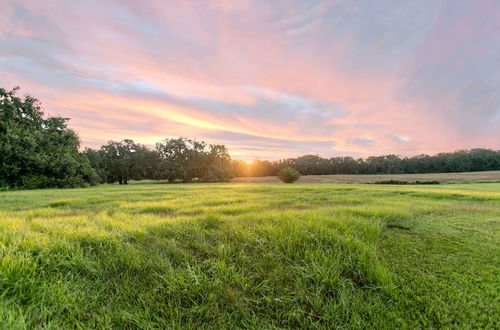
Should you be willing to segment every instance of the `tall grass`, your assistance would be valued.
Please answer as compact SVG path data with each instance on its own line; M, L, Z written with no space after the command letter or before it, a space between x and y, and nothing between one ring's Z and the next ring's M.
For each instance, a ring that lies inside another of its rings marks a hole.
M407 327L476 326L492 327L497 324L499 254L500 184L486 184L427 187L410 186L334 185L254 185L250 184L138 185L103 186L86 189L0 192L0 322L4 328L44 327L65 328L83 327L140 328L258 328ZM463 313L455 312L453 308L464 309Z

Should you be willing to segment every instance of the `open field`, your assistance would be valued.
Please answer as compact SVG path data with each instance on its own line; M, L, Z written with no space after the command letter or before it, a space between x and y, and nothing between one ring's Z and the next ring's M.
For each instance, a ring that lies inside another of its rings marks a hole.
M500 183L462 184L431 186L405 186L322 184L275 185L271 184L138 184L125 186L105 185L85 189L0 192L0 328L46 327L63 328L88 327L129 328L139 327L178 328L331 328L340 327L367 328L442 328L500 328Z
M485 171L481 172L444 173L405 174L387 174L383 175L367 174L366 175L360 174L316 175L311 175L303 176L296 182L303 183L371 183L376 181L385 180L420 181L430 181L434 180L439 181L442 183L459 182L472 182L495 181L500 181L500 171ZM265 177L237 177L232 180L234 182L247 183L245 182L260 183L277 183L281 181L275 176L267 176Z

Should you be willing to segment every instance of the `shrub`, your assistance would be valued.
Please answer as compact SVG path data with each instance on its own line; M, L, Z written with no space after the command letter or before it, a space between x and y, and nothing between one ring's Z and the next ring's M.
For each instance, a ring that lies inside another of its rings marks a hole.
M427 184L440 184L440 182L435 180L431 181L419 181L411 182L399 180L390 179L392 180L383 180L372 182L375 184L390 184L401 185L405 185L422 184L420 185Z
M392 179L388 180L381 180L373 182L376 184L392 184L401 185L412 184L407 181L397 180Z
M292 183L299 179L300 177L300 173L295 170L294 168L288 167L280 170L277 175L279 179L285 183Z

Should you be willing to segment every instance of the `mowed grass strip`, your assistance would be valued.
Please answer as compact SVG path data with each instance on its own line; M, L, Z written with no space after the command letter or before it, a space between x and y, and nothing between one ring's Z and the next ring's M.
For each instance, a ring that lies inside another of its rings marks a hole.
M177 185L135 184L127 186L107 185L85 189L0 192L0 328L91 328L95 327L114 328L338 328L439 327L498 328L500 307L500 183L427 186L394 186L315 184L280 185L230 184Z
M430 181L436 181L440 183L463 183L486 182L500 182L500 171L481 171L479 172L466 172L444 173L427 173L405 174L342 174L320 175L304 175L299 178L298 183L374 183L378 181L407 181L415 183L417 181L430 183ZM231 181L242 183L277 183L281 182L277 176L266 176L264 177L236 177Z

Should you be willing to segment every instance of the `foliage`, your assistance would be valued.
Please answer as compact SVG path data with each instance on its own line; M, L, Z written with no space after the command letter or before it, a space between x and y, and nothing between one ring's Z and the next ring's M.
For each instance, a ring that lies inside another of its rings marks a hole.
M157 144L157 150L152 150L127 138L119 142L110 141L98 150L87 148L80 154L78 150L79 140L75 132L67 127L68 118L56 117L45 117L38 100L28 95L23 99L15 97L16 89L9 91L0 88L0 189L11 189L16 187L31 188L60 187L73 187L91 185L104 182L126 184L131 180L154 179L166 179L171 182L180 181L187 182L198 181L215 182L226 181L232 177L232 163L226 147L222 145L208 145L204 142L182 138L166 140Z
M389 179L391 180L379 180L374 182L374 184L391 184L402 185L411 184L411 183L407 181L399 180Z
M98 179L97 175L86 158L78 153L79 139L75 132L67 127L68 118L56 117L45 117L38 100L28 95L22 99L16 96L17 88L10 91L0 88L0 186L31 188L60 187L75 187L96 184Z
M208 145L204 142L185 138L179 138L175 139L167 139L156 144L156 150L159 156L158 177L173 182L179 181L186 182L198 181L215 182L220 182L229 180L232 176L231 160L226 147L222 145Z
M436 180L419 181L418 180L414 182L416 183L414 184L421 184L425 185L430 184L441 184L441 182Z
M160 185L133 182L125 188L109 185L72 190L16 191L0 194L0 329L60 328L156 328L277 329L365 328L384 329L498 328L498 270L500 266L500 183L423 186L391 186L324 184L278 185L238 184Z
M133 142L135 141L128 139L118 142L109 140L108 144L104 145L97 151L90 149L86 149L84 153L93 165L93 167L97 169L101 176L101 181L109 183L119 182L119 184L127 184L130 179L138 180L148 178L154 174L157 157L146 147L142 145Z
M418 180L414 182L405 181L401 180L390 179L388 180L382 180L376 181L373 183L378 184L392 184L399 185L418 184L423 184L421 185L430 184L440 184L440 182L435 180L422 181L418 181Z
M150 150L145 145L136 144L133 140L127 139L120 142L111 141L106 145L102 146L99 150L87 149L83 152L100 175L101 182L127 184L130 179L138 180L147 179L159 179L174 182L180 181L185 182L199 181L204 182L219 182L229 180L232 176L231 160L226 147L222 145L209 145L204 142L184 138L168 139L156 144L156 150Z
M300 177L300 173L293 168L291 167L287 167L282 169L278 172L278 176L281 181L285 183L292 183L299 179Z
M374 156L363 159L355 159L351 157L333 157L329 159L323 158L317 155L307 155L296 158L285 159L272 162L266 161L255 161L250 164L240 161L233 161L235 176L241 177L248 176L275 176L281 168L292 167L303 175L357 174L402 174L425 173L438 173L484 171L500 170L500 150L477 149L461 150L450 153L440 153L434 156L422 155L411 157L401 157L396 155Z
M227 181L233 177L232 167L232 163L227 148L223 145L210 145L205 159L206 163L204 171L200 179L205 182L218 182Z

